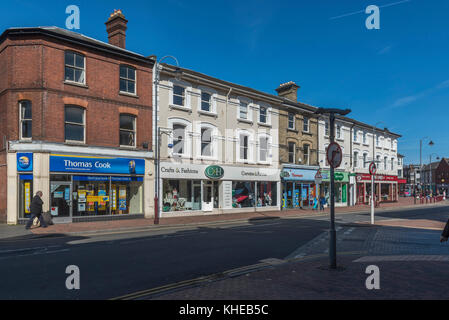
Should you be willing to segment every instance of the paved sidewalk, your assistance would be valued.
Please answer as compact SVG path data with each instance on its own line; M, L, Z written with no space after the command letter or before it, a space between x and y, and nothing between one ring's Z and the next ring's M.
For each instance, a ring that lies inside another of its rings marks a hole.
M337 236L337 258L338 270L328 269L329 261L327 250L328 240L326 233L320 236L298 250L284 263L271 265L267 264L258 271L248 272L222 280L200 283L196 287L173 289L167 292L161 291L155 294L133 298L140 299L171 300L206 300L239 299L254 300L265 299L269 300L308 299L449 299L447 284L449 277L449 244L439 244L439 231L420 229L407 229L394 227L362 226L353 226L339 228ZM365 283L368 277L366 270L369 265L378 266L380 273L380 289L367 290Z
M195 216L171 217L165 217L160 219L159 225L154 225L153 219L135 219L75 223L50 225L48 228L32 228L31 231L24 230L24 226L9 226L4 224L0 224L0 238L4 238L29 234L72 234L93 233L111 231L124 231L143 230L173 226L197 225L221 222L242 221L246 221L270 218L320 216L328 216L330 209L326 208L323 212L309 209L298 209L277 211L223 214ZM401 208L402 209L410 208L427 207L443 205L448 205L449 201L444 201L433 204L413 205L413 198L400 198L398 202L381 204L375 211L380 212ZM371 206L365 205L359 205L350 207L336 207L336 214L343 213L369 212Z

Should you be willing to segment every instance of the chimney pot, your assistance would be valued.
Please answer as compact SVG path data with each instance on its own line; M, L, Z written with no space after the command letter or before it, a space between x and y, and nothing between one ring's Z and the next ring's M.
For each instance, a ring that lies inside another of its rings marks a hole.
M279 96L296 102L298 101L297 92L300 87L294 82L292 81L288 81L290 82L282 83L276 90Z

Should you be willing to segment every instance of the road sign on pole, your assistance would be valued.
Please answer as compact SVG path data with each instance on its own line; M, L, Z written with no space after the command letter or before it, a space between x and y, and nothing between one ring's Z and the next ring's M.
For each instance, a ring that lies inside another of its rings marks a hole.
M342 150L338 143L334 142L331 142L327 149L327 158L328 162L332 168L338 168L340 165L342 161L343 153L342 155Z
M377 168L375 163L374 161L370 163L369 167L369 171L371 175L375 175L377 170Z
M315 184L317 185L321 184L322 180L322 177L321 172L319 169L315 175Z

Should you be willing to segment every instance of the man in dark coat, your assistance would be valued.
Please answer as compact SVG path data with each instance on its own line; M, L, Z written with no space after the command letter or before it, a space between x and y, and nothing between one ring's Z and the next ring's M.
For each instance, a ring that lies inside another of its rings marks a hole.
M440 242L448 241L449 235L449 220L448 220L442 233L440 240Z
M42 211L43 202L42 199L43 193L40 191L38 191L32 200L30 208L31 214L31 216L26 225L26 229L30 229L31 226L35 217L38 217L41 227L46 228L47 226L44 219L43 220Z

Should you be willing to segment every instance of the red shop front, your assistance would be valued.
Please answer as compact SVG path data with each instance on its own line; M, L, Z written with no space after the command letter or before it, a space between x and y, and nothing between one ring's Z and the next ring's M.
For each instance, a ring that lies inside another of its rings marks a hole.
M374 191L377 198L382 202L393 202L398 200L398 181L397 176L383 175L374 175ZM370 197L371 193L371 174L357 174L356 178L357 184L357 204L369 204Z

